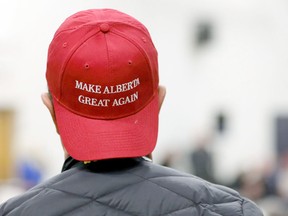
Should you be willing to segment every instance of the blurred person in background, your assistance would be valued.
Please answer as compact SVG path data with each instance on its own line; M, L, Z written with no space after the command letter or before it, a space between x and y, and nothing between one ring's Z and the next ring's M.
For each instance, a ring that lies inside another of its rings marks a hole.
M6 216L73 215L148 215L209 216L215 215L230 216L262 216L261 212L257 206L249 200L240 196L236 191L223 186L213 184L194 176L152 163L151 154L155 147L158 133L158 119L159 111L165 96L165 88L159 86L157 53L146 27L134 18L121 12L110 9L93 9L79 12L66 19L56 32L48 50L48 58L46 76L50 93L42 94L42 100L50 112L62 142L66 159L63 166L62 173L31 189L22 195L9 200L0 206L0 215Z
M195 175L200 177L211 182L215 182L214 173L213 161L213 157L210 151L208 150L209 146L212 142L212 135L207 135L201 137L197 140L196 147L192 152L190 155L190 159L192 164L193 170L193 172Z

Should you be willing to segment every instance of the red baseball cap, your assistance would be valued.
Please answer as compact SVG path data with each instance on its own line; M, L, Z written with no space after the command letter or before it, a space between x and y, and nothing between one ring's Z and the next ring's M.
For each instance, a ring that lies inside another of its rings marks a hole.
M59 133L63 144L70 156L81 161L143 156L152 152L156 145L158 130L158 86L159 82L157 52L154 46L149 33L145 26L131 16L112 9L92 9L79 12L67 18L56 32L48 50L48 55L46 76L49 89L52 96Z

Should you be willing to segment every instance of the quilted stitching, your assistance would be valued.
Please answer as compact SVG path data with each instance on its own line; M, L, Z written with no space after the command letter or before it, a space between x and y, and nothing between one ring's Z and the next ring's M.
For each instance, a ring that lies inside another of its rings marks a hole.
M143 162L140 166L125 172L116 172L105 174L88 172L79 168L73 168L53 178L45 184L43 184L27 192L25 196L20 197L13 202L9 202L5 205L1 206L1 210L6 211L5 216L16 215L28 206L32 206L38 202L44 202L48 199L52 199L58 206L56 207L62 215L78 215L79 212L91 209L102 209L101 215L107 215L103 209L110 212L114 212L113 215L137 216L157 216L190 215L192 211L197 215L225 216L232 215L226 212L235 212L234 216L243 215L242 204L243 206L243 200L238 193L226 188L211 184L191 175L184 174L149 163ZM144 190L148 192L145 197L141 197ZM64 202L58 204L54 198ZM96 212L87 214L93 215L100 215ZM74 205L69 206L70 200L74 202ZM137 206L142 199L145 202ZM175 188L175 181L177 185ZM226 213L220 213L221 211ZM150 211L151 206L153 207Z

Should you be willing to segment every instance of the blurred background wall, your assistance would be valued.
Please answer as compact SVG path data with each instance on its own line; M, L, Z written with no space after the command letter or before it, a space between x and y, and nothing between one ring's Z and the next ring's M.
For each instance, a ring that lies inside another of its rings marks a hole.
M41 181L60 172L63 161L63 155L59 138L56 133L48 112L42 104L40 97L41 93L47 91L45 76L47 49L55 31L66 17L82 9L107 7L117 9L132 15L145 24L149 30L159 53L159 63L160 83L167 87L167 96L160 117L160 128L157 148L154 152L154 161L162 164L173 151L174 167L187 171L191 171L189 155L204 139L208 144L209 153L213 154L213 167L217 181L229 184L242 172L253 169L268 169L278 163L280 155L284 152L288 143L286 138L288 111L288 75L287 71L288 67L288 2L284 0L180 0L120 0L92 0L88 1L74 0L54 0L48 1L26 0L1 1L0 14L0 113L11 113L5 127L11 134L0 149L5 157L0 155L10 168L10 178L14 179L24 162L37 169L42 170Z

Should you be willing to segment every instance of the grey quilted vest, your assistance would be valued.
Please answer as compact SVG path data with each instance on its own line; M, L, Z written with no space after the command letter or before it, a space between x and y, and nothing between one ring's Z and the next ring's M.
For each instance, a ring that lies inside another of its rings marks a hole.
M179 172L175 170L154 164L141 158L129 159L110 160L94 162L87 165L70 159L67 170L47 181L31 189L22 195L11 199L4 203L0 207L0 215L3 216L262 216L261 211L250 201L240 196L237 192L226 187L209 183L192 175Z

